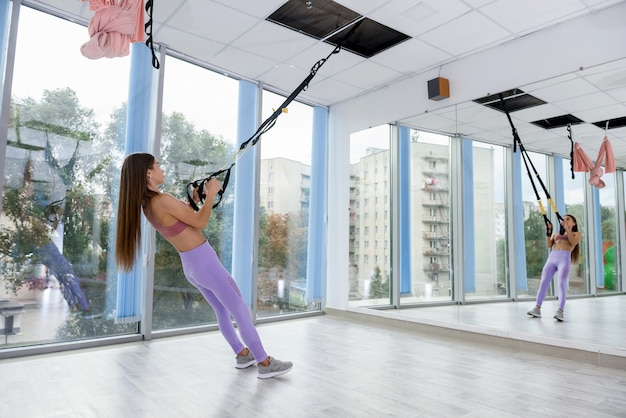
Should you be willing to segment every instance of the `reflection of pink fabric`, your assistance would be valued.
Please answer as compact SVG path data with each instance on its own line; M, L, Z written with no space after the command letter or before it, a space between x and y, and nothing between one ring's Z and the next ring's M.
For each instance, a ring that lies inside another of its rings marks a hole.
M581 147L579 143L576 143L574 147L573 163L573 171L578 172L584 172L589 171L593 168L593 164L591 160Z
M97 11L89 22L88 32L89 30L90 40L81 46L81 53L89 59L121 57L128 55L131 42L143 42L144 38L143 28L144 24L143 0L121 0L117 6L113 0L90 0L90 9Z

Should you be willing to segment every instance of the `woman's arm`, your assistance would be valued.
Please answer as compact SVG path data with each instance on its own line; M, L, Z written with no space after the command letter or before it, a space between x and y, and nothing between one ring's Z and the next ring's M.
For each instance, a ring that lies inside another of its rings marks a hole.
M572 248L579 244L580 241L583 235L579 232L574 232L570 230L566 231L568 240Z
M217 179L212 179L205 183L204 190L206 197L205 203L198 212L194 212L188 205L183 205L175 198L171 194L164 193L153 199L152 208L153 213L159 214L163 217L172 217L183 222L192 227L198 229L203 229L209 221L212 211L212 203L215 199L215 196L221 188L221 184Z

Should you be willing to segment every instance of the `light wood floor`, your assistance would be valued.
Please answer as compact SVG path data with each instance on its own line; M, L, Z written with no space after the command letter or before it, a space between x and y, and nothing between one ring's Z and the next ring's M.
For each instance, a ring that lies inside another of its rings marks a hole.
M555 323L549 315L540 320L527 319L524 314L528 304L506 303L457 307L444 307L386 311L384 315L413 316L418 319L396 318L393 324L378 311L374 316L353 313L320 316L261 325L259 331L270 354L294 361L294 369L288 375L266 380L256 379L256 367L238 371L233 367L234 358L218 331L151 341L4 360L0 361L0 417L367 417L626 417L626 369L599 366L591 361L575 361L492 343L493 330L504 326L539 339L543 333L562 337L564 345L575 345L577 332L591 326L606 329L606 342L622 344L626 328L613 328L625 317L624 310L595 312L608 320L573 314L587 305L593 306L595 299L568 301L569 322ZM462 336L453 339L414 324L434 321L432 314L437 314L440 329L469 328L476 337L474 341ZM626 307L626 297L602 299ZM484 334L478 331L480 322L492 317ZM521 315L506 317L503 312L521 310ZM602 330L596 329L594 338L601 338Z

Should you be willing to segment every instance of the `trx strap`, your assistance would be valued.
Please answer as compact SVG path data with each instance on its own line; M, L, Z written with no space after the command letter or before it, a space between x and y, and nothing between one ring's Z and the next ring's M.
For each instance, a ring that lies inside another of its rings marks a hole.
M334 49L327 57L316 62L311 69L309 74L300 84L274 112L262 123L254 134L247 140L241 144L239 150L233 155L233 161L229 166L212 173L206 178L190 182L186 187L186 191L189 203L194 210L198 211L199 209L192 197L193 189L190 190L190 186L198 189L200 201L203 202L206 196L203 192L204 184L211 179L226 173L225 174L221 189L218 193L218 201L214 203L213 208L217 207L221 202L225 190L226 190L232 169L238 160L245 152L259 141L262 135L274 126L278 117L297 96L301 92L307 88L309 83L313 78L324 63L334 54L340 52L341 46L337 45Z
M148 15L148 20L145 24L144 28L147 38L145 45L151 49L152 57L152 64L155 69L160 69L160 64L156 55L152 36L153 20L152 16L153 12L153 0L147 0L145 5L145 9Z
M574 143L572 135L571 124L567 124L568 138L569 138L571 145L570 158L571 174L571 178L575 180L574 169Z
M503 95L499 93L500 100L502 105L502 109L505 113L511 126L514 140L514 152L516 152L516 148L518 145L522 156L530 182L534 191L538 204L546 225L547 233L550 237L553 230L553 224L549 219L537 189L530 171L529 164L532 169L548 200L559 221L563 220L557 209L555 204L535 167L527 153L523 145L504 102ZM561 226L559 234L564 234L565 232L563 227Z

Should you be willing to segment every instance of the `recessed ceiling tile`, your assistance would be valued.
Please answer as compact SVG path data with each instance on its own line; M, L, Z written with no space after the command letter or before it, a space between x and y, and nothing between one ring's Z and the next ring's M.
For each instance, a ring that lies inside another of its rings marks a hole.
M607 94L602 92L597 92L590 94L584 95L560 101L554 102L554 105L566 111L565 113L573 113L593 108L604 107L616 104L618 102Z
M481 13L515 33L526 33L551 23L562 21L569 17L574 13L584 11L584 4L578 1L564 0L555 0L547 1L543 0L507 1L496 1L484 6L480 10Z
M435 67L450 59L450 55L427 44L417 39L410 39L397 46L382 52L374 56L370 60L379 64L386 66L392 63L393 69L407 74L411 74Z
M360 93L361 89L351 85L337 81L336 79L330 78L321 78L319 79L314 79L310 86L306 92L307 96L322 98L327 102L333 103L344 100L348 98L353 97Z
M308 71L285 64L278 64L263 74L261 76L262 81L272 86L293 86L292 91L300 85L305 78L309 75L309 71Z
M247 51L256 54L279 61L283 61L305 50L318 42L312 38L298 33L294 31L269 22L263 21L232 43L233 46Z
M461 106L457 107L457 118L462 121L469 121L476 122L500 116L500 115L505 116L500 112L496 111L496 110L480 104L473 102L469 102L468 105Z
M358 87L365 90L368 90L400 77L402 74L387 67L368 61L363 61L355 66L346 70L343 72L336 75L335 78L339 81Z
M389 2L383 7L378 8L370 13L369 17L382 23L391 26L400 31L414 37L424 33L455 19L470 11L472 9L462 2L455 0L429 0L418 2L410 0L398 0Z
M188 32L181 31L175 28L163 24L160 28L158 37L155 37L155 41L167 45L174 45L181 49L176 51L189 56L204 60L208 59L223 50L226 45L210 41Z
M626 88L621 88L619 89L614 89L606 92L609 95L619 102L626 103Z
M286 2L286 0L274 0L252 1L246 1L244 2L228 0L215 0L216 3L219 3L226 7L232 8L256 17L260 19L264 19ZM306 8L304 0L302 2L302 7Z
M504 29L490 20L475 12L470 12L452 21L438 27L427 33L420 36L420 39L445 51L453 55L461 55L492 45L499 43L506 38L510 36L509 32Z
M546 119L562 115L563 114L563 110L551 104L547 103L542 105L534 107L521 110L514 113L514 119L526 122L530 122L543 119Z
M168 25L180 28L193 34L218 42L228 44L243 34L260 21L260 20L246 14L224 6L211 1L187 1L177 10L167 22Z
M622 104L616 104L616 105L593 109L578 112L574 115L585 121L590 123L600 121L607 120L615 118L622 117L626 115L626 105Z
M586 76L585 79L591 83L595 86L600 89L608 90L618 88L626 87L626 66L621 68L597 73Z
M587 123L583 124L571 126L571 133L572 141L575 142L587 141L593 139L598 142L598 147L599 149L600 142L604 136L603 130L592 124ZM564 137L569 140L568 136L569 132L564 128Z
M575 73L569 73L564 75L533 83L522 86L519 88L523 91L534 95L534 92L553 85L559 84L579 78Z
M251 79L255 79L275 66L279 64L279 62L254 54L231 47L223 50L210 60L212 64L228 71Z
M337 3L362 15L366 15L373 10L378 8L382 6L386 3L388 3L388 0L338 0ZM329 0L312 0L314 6L317 1L321 4L327 3ZM304 7L305 0L302 0L303 6Z
M81 11L83 16L90 18L93 16L94 12L90 10L87 3L79 2L80 1L69 2L66 0L40 0L35 2L48 6L53 9L64 10L76 15L80 15Z
M342 50L335 54L330 54L334 51L335 47L329 44L323 42L319 42L285 61L287 63L295 66L299 68L306 68L310 70L320 59L327 59L317 71L327 77L332 76L356 65L366 60L366 59L350 52Z
M186 0L173 0L175 1L161 2L158 3L158 7L154 7L152 12L153 22L153 34L157 35L156 34L160 25L167 22L176 12ZM146 14L145 18L146 24L148 21L148 17Z
M581 78L577 77L567 81L560 83L553 84L537 90L533 91L533 96L537 97L547 102L554 102L570 98L581 95L590 94L597 91L595 87Z

